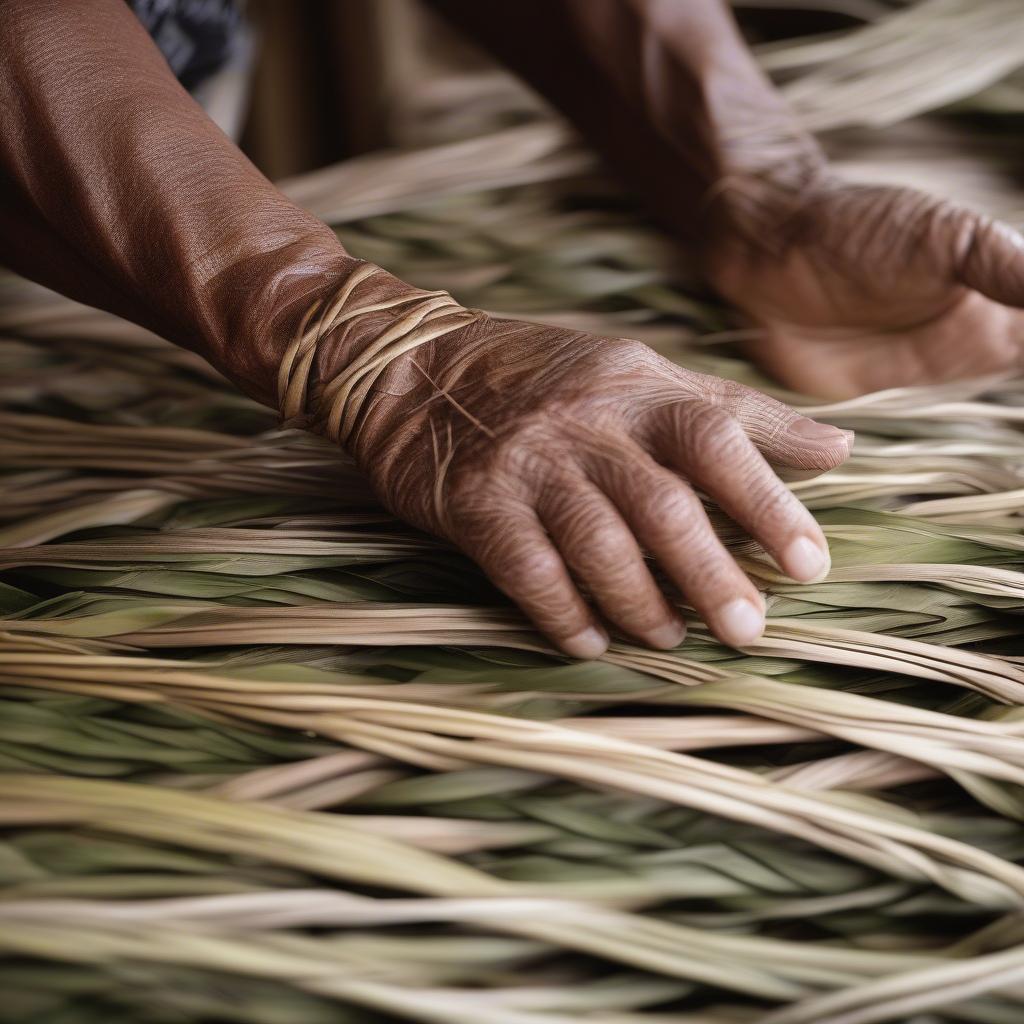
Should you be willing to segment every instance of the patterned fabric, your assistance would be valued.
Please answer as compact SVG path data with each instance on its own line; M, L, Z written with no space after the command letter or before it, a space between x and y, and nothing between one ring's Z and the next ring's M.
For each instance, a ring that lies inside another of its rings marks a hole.
M176 76L186 88L192 89L224 66L231 56L242 29L241 0L128 0L130 6L162 52Z

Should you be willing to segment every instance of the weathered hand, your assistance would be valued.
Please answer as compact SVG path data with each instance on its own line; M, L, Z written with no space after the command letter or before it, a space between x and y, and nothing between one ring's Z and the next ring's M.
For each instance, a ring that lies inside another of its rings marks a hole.
M608 638L578 586L585 588L606 619L628 635L659 648L674 647L684 636L684 624L657 587L641 551L647 550L719 637L734 646L752 642L764 628L760 594L713 532L696 490L706 494L763 544L787 574L801 582L818 578L829 566L826 541L816 523L775 474L770 464L823 472L847 458L850 440L843 431L808 419L748 387L680 369L637 341L606 339L564 329L478 316L471 322L392 361L376 384L351 449L387 507L404 519L457 544L564 652L581 657L599 656ZM335 378L336 367L329 358L321 370L323 380Z
M826 398L843 398L874 390L1024 369L1024 241L1013 229L946 201L910 189L860 186L827 181L813 186L798 199L799 207L772 238L755 239L752 231L734 233L713 251L711 278L718 289L764 329L763 336L750 344L750 354L768 371L793 389Z

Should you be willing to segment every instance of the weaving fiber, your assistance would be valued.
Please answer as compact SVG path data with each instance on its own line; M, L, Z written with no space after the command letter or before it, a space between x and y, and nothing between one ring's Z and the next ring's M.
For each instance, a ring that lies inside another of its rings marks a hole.
M871 1024L876 1021L1013 1023L1024 1019L1024 520L1024 381L1003 375L824 403L779 390L742 356L730 312L685 277L669 244L562 130L545 121L415 153L373 156L287 183L288 193L340 231L358 263L331 303L310 308L277 377L280 416L242 396L201 359L125 322L7 275L0 288L0 832L0 1021L81 1024L235 1021L257 1024L569 1024ZM838 471L789 483L823 528L833 556L827 579L798 586L736 525L712 508L718 533L767 598L767 631L743 651L722 645L695 618L680 649L660 652L616 639L600 662L571 662L552 648L456 549L387 515L342 450L291 425L353 444L371 385L394 355L475 320L480 310L645 342L680 366L753 385L813 416L857 433L853 456ZM965 177L996 211L1019 209L1003 137L954 124L925 139L941 154L922 170L952 189ZM409 313L323 388L313 372L319 339L337 326L398 304ZM858 159L897 179L922 162L881 137L833 139L854 174ZM378 262L418 286L396 297L377 297ZM979 76L969 98L940 91L933 102L983 105L995 78ZM883 123L883 114L850 118L842 92L830 124ZM784 67L783 47L764 55Z
M374 383L392 360L440 336L473 322L475 314L462 308L444 291L425 292L414 290L392 296L365 298L359 294L359 286L386 272L378 267L364 263L356 267L345 280L332 304L317 317L317 306L311 307L292 346L286 351L279 373L279 401L284 424L316 426L331 440L343 445L353 442L361 410ZM371 313L407 307L402 317L325 386L317 397L317 404L326 406L326 412L309 415L305 410L310 400L308 382L318 344L325 335L352 321Z

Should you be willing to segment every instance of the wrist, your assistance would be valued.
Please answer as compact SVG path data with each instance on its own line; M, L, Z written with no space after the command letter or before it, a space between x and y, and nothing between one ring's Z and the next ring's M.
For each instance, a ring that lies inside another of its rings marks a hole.
M239 255L213 278L196 282L193 291L196 341L188 345L199 350L208 360L246 394L265 405L278 409L277 378L282 358L299 331L304 317L319 298L332 292L361 261L347 253L328 228L307 233L291 232L254 236Z
M754 246L774 248L808 198L829 176L827 160L816 140L801 127L790 109L757 67L748 61L739 73L727 55L717 59L712 55L700 71L697 128L705 188L701 201L702 236L715 241L719 238Z
M784 251L800 228L803 211L830 180L830 169L814 140L791 131L784 123L748 133L739 144L727 139L719 151L715 178L709 183L701 202L702 238L708 248L741 246L769 253Z
M435 364L439 339L458 352L466 328L478 324L483 314L463 308L447 292L422 290L409 285L372 263L350 259L319 293L303 289L304 297L288 303L288 322L295 325L286 335L286 344L276 370L276 404L285 423L314 431L343 446L365 469L377 463L381 440L393 448L396 421L400 424L409 408L418 408L437 394L435 377L443 371Z
M642 0L621 0L604 20L587 18L579 28L590 36L591 50L607 68L620 93L632 103L640 119L668 145L669 160L675 165L674 186L664 193L668 216L698 242L719 235L745 237L754 244L773 235L786 222L805 191L826 174L826 160L815 140L801 126L790 108L753 58L724 0L690 0L681 7ZM644 53L634 53L630 41L643 39Z

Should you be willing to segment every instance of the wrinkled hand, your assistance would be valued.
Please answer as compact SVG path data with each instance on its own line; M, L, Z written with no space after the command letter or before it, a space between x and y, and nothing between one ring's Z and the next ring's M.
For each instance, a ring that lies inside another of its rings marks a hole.
M903 188L859 186L827 181L811 187L774 237L756 241L751 232L727 237L711 256L711 277L718 290L764 329L764 336L750 344L750 354L771 374L793 389L825 398L844 398L874 390L1024 369L1024 277L1024 244L1019 234L1007 226L930 195Z
M823 472L845 461L850 443L846 432L808 419L750 388L678 368L638 341L604 339L569 330L481 316L476 322L403 355L386 369L353 452L386 505L398 516L459 546L563 651L578 657L598 657L608 644L607 633L580 591L583 587L607 620L629 636L661 649L679 644L686 628L656 584L641 552L647 550L719 637L734 646L753 641L763 631L764 609L759 593L713 532L696 491L704 492L762 543L788 575L802 582L820 577L830 566L826 542L815 521L780 480L769 464Z

